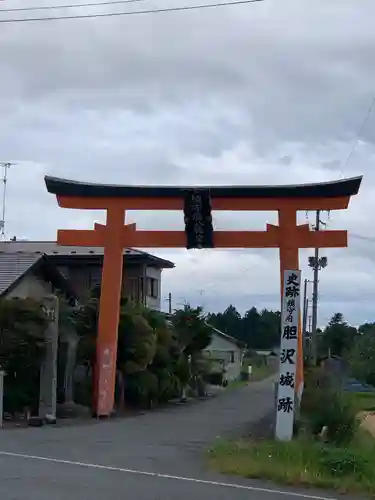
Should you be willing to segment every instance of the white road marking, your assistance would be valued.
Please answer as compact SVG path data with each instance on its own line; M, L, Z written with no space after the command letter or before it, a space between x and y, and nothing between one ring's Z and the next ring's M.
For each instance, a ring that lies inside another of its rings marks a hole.
M66 460L49 457L37 456L27 454L2 451L0 451L0 456L7 456L31 460L43 461L51 463L60 464L95 469L147 476L165 479L203 484L220 487L252 491L262 493L268 493L276 495L298 498L309 500L338 500L332 497L325 497L274 489L231 483L227 483L218 481L213 481L173 475L138 470L111 466Z

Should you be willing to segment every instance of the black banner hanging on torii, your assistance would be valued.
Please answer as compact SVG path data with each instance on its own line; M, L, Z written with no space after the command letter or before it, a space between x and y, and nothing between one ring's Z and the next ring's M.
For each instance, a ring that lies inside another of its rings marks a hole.
M197 248L197 249L210 248L214 248L213 237L213 229L211 209L211 203L210 194L208 189L197 189L187 191L184 198L184 213L185 231L187 239L186 249L190 249Z

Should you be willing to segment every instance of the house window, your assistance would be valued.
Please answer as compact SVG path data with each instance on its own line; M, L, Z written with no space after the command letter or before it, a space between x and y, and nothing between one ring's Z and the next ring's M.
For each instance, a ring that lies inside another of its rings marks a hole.
M147 278L147 295L150 297L154 298L158 298L158 280L153 278Z
M138 278L131 278L126 281L125 289L125 293L127 297L128 297L134 302L138 303L139 301L139 283Z

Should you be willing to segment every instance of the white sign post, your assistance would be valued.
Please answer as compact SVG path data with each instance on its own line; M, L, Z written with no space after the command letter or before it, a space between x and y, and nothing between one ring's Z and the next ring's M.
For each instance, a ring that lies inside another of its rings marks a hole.
M276 439L284 441L288 441L292 439L294 422L295 406L296 376L298 344L298 332L300 308L300 299L301 271L297 270L286 270L284 274L281 320L280 366L279 371L278 391L276 405Z

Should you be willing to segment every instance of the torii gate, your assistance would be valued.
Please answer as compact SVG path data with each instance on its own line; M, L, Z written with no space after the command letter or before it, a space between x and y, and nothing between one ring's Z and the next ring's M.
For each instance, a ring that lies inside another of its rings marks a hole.
M359 192L362 176L333 182L313 184L284 186L222 186L203 187L131 186L93 184L45 176L47 191L56 195L59 206L64 208L106 210L107 218L105 225L95 224L94 230L59 230L57 236L58 245L104 247L104 258L102 275L94 383L94 414L99 417L110 415L114 404L114 396L120 300L122 288L124 248L135 247L144 248L151 247L186 248L186 233L182 231L138 231L135 224L125 225L126 210L183 210L186 193L199 190L209 193L211 210L248 211L278 211L278 226L267 224L266 231L214 231L214 246L218 248L278 248L280 259L280 282L282 287L284 270L299 269L299 248L330 248L347 246L347 232L342 230L311 231L308 224L297 225L297 211L334 210L347 208L351 197ZM296 391L300 389L303 379L302 331L300 327L298 341L298 356L296 380Z

